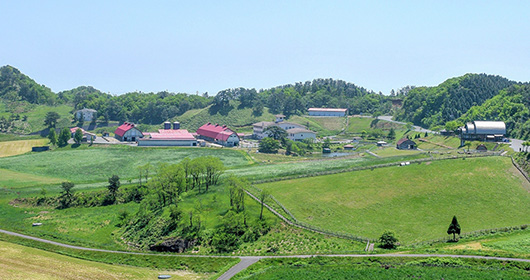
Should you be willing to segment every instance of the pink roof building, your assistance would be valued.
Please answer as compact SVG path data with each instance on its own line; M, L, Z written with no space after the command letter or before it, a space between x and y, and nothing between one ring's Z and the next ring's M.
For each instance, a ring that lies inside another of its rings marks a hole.
M213 141L225 146L235 146L239 145L239 141L240 141L239 137L236 132L232 130L225 125L221 125L217 124L207 123L199 128L197 131L198 136L207 140Z

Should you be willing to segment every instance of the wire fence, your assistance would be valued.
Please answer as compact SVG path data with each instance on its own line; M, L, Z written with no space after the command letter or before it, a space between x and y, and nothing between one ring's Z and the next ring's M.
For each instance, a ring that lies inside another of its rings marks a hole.
M302 174L265 179L257 180L252 181L253 184L260 184L280 181L297 179L302 178L319 176L336 174L364 170L373 170L377 168L381 168L393 166L400 166L402 162L391 162L391 163L363 166L350 167L350 168L332 170L316 172L310 172ZM425 158L408 160L402 160L411 164L415 163L419 163L440 160L457 159L474 158L481 157L500 156L502 152L481 152L481 153L454 155L442 156Z
M376 242L378 240L342 232L331 231L300 221L280 202L274 196L270 195L268 197L272 203L263 203L270 209L274 209L273 213L277 215L283 220L295 226L315 232L331 236L364 242ZM263 180L255 180L247 190L250 196L261 204L263 202L257 197L264 191L253 184L259 184L301 178L335 174L363 170L402 165L400 161L390 163L367 166L355 167L344 169L310 173L297 175ZM409 160L410 164L415 163L419 163L437 160L460 159L498 156L502 156L502 150L498 152L486 152L471 154L453 155ZM505 232L525 229L529 226L527 224L519 226L479 230L461 234L460 237L465 238L500 232ZM414 243L408 246L413 247L436 243L447 242L452 239L449 237L442 238ZM528 175L519 167L512 157L512 162L521 172L530 183Z
M460 234L459 237L461 239L471 238L498 233L509 232L521 230L525 230L529 227L528 223L523 225L517 226L502 227L498 228L486 229L478 230ZM419 247L432 244L439 243L446 243L454 239L449 236L447 237L441 238L414 243L409 245L411 247Z

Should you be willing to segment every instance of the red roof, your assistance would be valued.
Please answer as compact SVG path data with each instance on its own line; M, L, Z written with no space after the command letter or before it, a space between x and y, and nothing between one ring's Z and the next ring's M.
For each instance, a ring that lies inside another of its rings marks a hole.
M223 141L225 141L232 135L236 133L225 125L222 125L207 123L199 128L197 131L197 134L206 137Z
M179 130L167 129L169 130L160 129L158 133L153 132L149 133L151 138L149 139L160 140L195 140L195 137L185 129L177 129Z
M116 135L123 137L124 134L129 130L135 127L135 124L126 122L125 122L117 128L114 133Z
M77 129L81 129L82 133L86 133L85 132L83 128L76 127L74 127L70 129L71 134L72 133L75 133Z

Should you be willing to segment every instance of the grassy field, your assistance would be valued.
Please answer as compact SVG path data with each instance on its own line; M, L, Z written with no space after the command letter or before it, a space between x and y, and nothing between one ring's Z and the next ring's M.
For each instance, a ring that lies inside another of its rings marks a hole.
M30 140L24 140L12 141L0 142L0 157L5 157L22 154L26 153L31 151L33 146L40 146L44 145L48 143L48 139L34 139Z
M67 179L76 183L104 181L114 174L123 179L129 179L137 177L137 167L149 163L155 165L160 162L175 163L186 157L193 158L203 156L215 156L220 158L226 166L230 167L247 165L253 162L241 151L230 149L186 148L150 148L121 146L98 146L88 147L84 145L77 149L67 148L46 152L27 154L0 159L0 168L23 173Z
M252 265L248 269L237 274L233 279L365 279L482 279L527 279L530 265L523 263L509 263L497 261L491 261L442 258L428 258L420 259L394 258L390 259L371 257L366 259L344 258L331 258L317 257L306 259L264 259Z
M422 151L414 150L401 150L397 149L393 144L392 146L384 147L379 147L375 149L374 149L370 151L382 157L403 156L410 155L415 155L423 153Z
M318 137L334 135L339 133L345 128L346 122L345 117L323 117L301 116L295 116L290 117L287 121L300 124L305 126L309 129L316 132Z
M231 101L230 103L233 108L227 112L211 112L211 106L201 109L189 110L182 115L174 118L181 123L183 128L193 131L197 130L201 126L209 122L227 125L238 132L245 131L249 131L249 126L251 128L252 124L261 121L274 121L275 119L274 115L269 113L267 108L264 108L262 116L254 116L252 113L252 108L238 109L239 102Z
M414 253L429 253L452 254L467 254L491 256L497 256L517 258L530 258L530 228L526 228L525 230L519 230L508 232L498 232L485 235L480 235L476 237L465 237L457 243L436 243L426 246L421 246L418 248L413 250Z
M82 260L74 258L23 246L0 241L0 268L1 274L0 278L5 279L155 279L160 274L164 274L173 275L172 279L204 279L208 277L208 274L202 273L196 273L188 271L179 271L157 270L145 268L105 264L91 261Z
M19 172L4 169L0 169L0 188L16 188L36 186L40 186L52 184L56 184L60 183L63 179L36 175Z
M46 113L51 111L56 112L61 116L56 127L68 127L72 125L71 121L73 116L70 112L73 108L69 106L65 105L54 106L30 104L25 102L10 102L9 104L5 104L6 100L0 100L0 117L8 118L12 113L21 115L19 117L27 116L27 121L15 121L15 130L14 132L27 134L33 132L37 132L46 128L44 121Z
M530 211L530 194L527 190L528 184L511 164L509 158L492 157L461 160L450 160L438 161L401 167L393 167L284 181L259 185L258 187L269 191L300 220L325 229L349 233L376 239L386 228L396 231L401 242L410 243L443 237L454 214L458 217L463 232L529 223Z

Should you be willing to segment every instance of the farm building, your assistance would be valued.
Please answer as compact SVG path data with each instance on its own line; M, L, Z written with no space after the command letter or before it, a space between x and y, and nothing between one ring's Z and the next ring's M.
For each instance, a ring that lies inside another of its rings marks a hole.
M484 144L481 144L477 145L476 149L477 151L486 152L488 150L486 146Z
M463 145L464 141L502 141L506 133L506 126L504 122L500 121L474 121L467 124L459 129L460 133L460 137Z
M398 149L407 150L412 150L417 148L417 144L413 141L409 139L405 138L403 138L396 143L396 148Z
M121 141L131 141L135 142L144 137L143 133L135 126L135 124L127 122L125 122L117 128L114 133L115 134L115 138Z
M77 119L78 120L84 119L82 120L85 121L89 122L96 119L97 117L97 111L93 109L90 109L84 108L75 112L75 115Z
M284 115L276 115L276 122L260 122L253 124L253 137L257 139L262 139L268 136L267 132L263 132L269 127L272 126L276 126L286 130L289 135L289 130L294 129L302 129L307 130L305 126L298 124L284 121ZM312 135L308 134L310 137L304 137L305 138L316 138L316 133L311 131ZM300 134L299 137L302 137Z
M96 135L96 134L89 132L86 131L82 128L76 127L72 127L74 128L70 128L71 136L73 139L75 132L78 130L76 129L80 129L83 135L82 141L85 142L90 141L90 139L95 140L97 136Z
M207 123L199 128L196 133L199 138L209 141L214 142L221 145L229 147L238 146L240 141L239 137L236 132L232 130L225 125L221 125L217 124Z
M316 137L316 133L312 131L308 130L304 128L294 128L286 130L287 134L287 138L294 141L300 141L308 138L315 139Z
M375 144L380 147L386 146L389 144L387 142L383 141L379 141Z
M343 146L344 150L354 150L354 146L349 144Z
M308 111L309 116L328 116L339 117L343 117L347 115L347 109L333 108L309 108Z
M184 129L180 129L180 123L176 122L172 124L169 122L164 122L164 129L157 130L159 132L144 133L144 138L138 140L138 146L197 146L197 140L191 133Z

